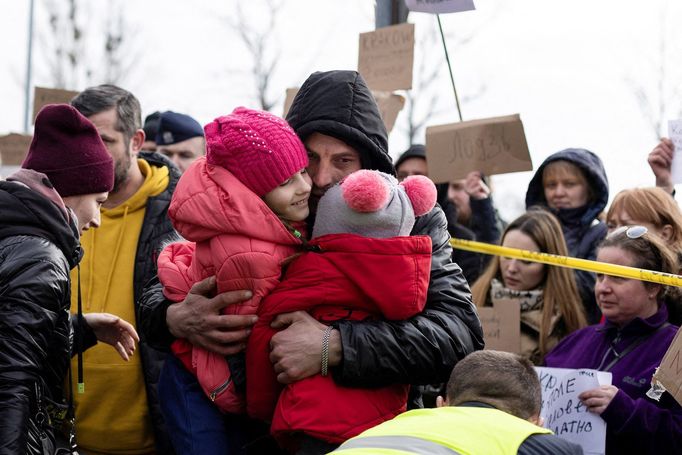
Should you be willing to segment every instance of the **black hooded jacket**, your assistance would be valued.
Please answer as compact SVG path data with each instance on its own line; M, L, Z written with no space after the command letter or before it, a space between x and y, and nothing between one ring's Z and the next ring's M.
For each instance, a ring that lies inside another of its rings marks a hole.
M33 453L34 447L29 447L29 429L35 422L37 385L45 398L58 402L62 401L64 383L72 350L72 329L81 330L89 345L94 344L94 335L86 323L79 327L76 318L70 320L70 284L69 271L80 262L81 252L77 228L64 211L48 198L21 183L0 181L0 453L24 454Z
M351 387L374 387L392 383L425 384L447 381L453 366L466 355L483 347L482 329L472 302L470 290L459 267L451 261L451 250L446 218L439 206L417 220L411 234L429 235L432 239L433 249L431 277L426 307L422 313L406 321L339 321L335 325L341 334L343 349L343 362L332 370L336 383ZM312 74L302 86L293 102L287 118L292 127L303 141L312 133L317 132L335 137L354 147L360 154L363 167L380 170L395 175L392 162L387 152L387 134L375 101L361 76L355 71L332 71ZM165 311L172 302L164 300L158 281L145 290L138 319L144 337L159 348L167 348L173 339L165 323Z
M543 162L536 172L529 185L526 196L526 208L536 205L546 207L556 215L560 222L570 256L590 260L596 260L597 245L605 238L608 226L597 218L607 205L609 194L608 180L602 162L596 154L584 149L565 149L550 156ZM581 170L589 185L592 197L588 204L583 207L572 209L549 209L544 193L543 178L543 172L547 165L557 161L566 161L576 166ZM576 271L576 276L580 293L585 307L589 323L595 323L599 321L600 315L594 295L595 275L589 272Z

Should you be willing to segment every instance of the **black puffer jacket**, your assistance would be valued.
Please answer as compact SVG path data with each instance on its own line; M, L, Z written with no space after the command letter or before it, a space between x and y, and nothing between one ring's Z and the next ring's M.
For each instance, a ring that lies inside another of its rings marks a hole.
M72 349L72 322L69 315L70 299L70 286L69 271L79 262L81 253L77 228L67 217L66 213L48 198L18 182L0 182L0 285L0 454L18 454L35 453L27 444L29 426L35 426L36 400L36 385L46 398L60 403L63 398L63 386ZM83 331L89 345L93 344L94 333L86 325L73 327Z
M438 206L428 214L418 218L412 233L431 236L433 245L432 271L426 308L420 315L405 321L339 322L337 326L341 333L343 348L343 364L333 369L334 378L339 384L356 387L372 387L391 383L426 384L446 381L456 362L468 354L483 347L482 330L471 299L471 293L459 267L450 261L451 253L446 217ZM358 73L353 71L333 71L311 75L300 89L286 118L303 141L314 132L331 135L353 146L360 153L363 167L395 173L391 160L387 153L387 135L376 104L364 81ZM140 331L159 348L168 346L173 339L165 323L165 311L171 303L164 298L158 280L146 289L139 307Z
M549 209L556 215L560 222L570 256L584 259L595 260L598 244L603 240L607 233L607 225L597 218L607 205L609 194L608 180L602 162L598 156L592 152L584 149L566 149L549 156L540 166L529 184L526 196L526 208L537 205L549 208L544 194L543 173L548 164L558 161L566 161L578 167L582 172L591 188L592 200L582 207L571 209ZM576 270L577 282L590 325L598 322L601 315L594 296L595 274L588 272Z

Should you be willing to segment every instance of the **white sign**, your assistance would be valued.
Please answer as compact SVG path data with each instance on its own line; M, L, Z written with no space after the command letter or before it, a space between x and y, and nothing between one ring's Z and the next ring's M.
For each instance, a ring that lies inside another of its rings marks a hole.
M542 405L541 416L544 420L544 426L553 431L556 435L573 443L581 445L585 454L605 454L606 423L599 415L589 412L577 396L581 393L596 388L602 385L610 385L612 380L611 373L587 369L574 369L535 367L540 379L542 390Z
M673 159L671 167L673 183L682 183L682 119L680 120L670 120L668 123L669 137L673 143L674 146Z
M473 0L405 0L406 5L410 11L432 13L436 14L451 13L473 10L475 9Z

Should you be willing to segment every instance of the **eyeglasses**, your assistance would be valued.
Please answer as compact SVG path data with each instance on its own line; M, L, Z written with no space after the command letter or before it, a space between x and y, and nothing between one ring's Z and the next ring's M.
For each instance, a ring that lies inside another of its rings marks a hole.
M609 237L615 236L620 234L624 232L626 236L630 239L638 239L644 235L648 232L648 228L644 226L638 225L633 226L622 226L616 229L611 233L610 232Z

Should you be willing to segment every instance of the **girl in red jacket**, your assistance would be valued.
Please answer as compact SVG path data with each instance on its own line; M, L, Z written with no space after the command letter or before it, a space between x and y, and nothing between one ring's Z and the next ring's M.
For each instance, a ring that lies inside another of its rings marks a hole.
M225 308L224 312L232 314L255 314L261 299L271 291L280 280L283 261L294 254L301 244L302 228L309 213L308 202L312 184L305 168L308 164L307 152L298 137L285 121L269 113L240 107L229 115L220 117L204 127L206 139L206 157L198 158L183 175L175 189L168 213L176 230L186 241L167 245L158 258L158 274L168 299L182 301L194 283L215 275L218 293L234 290L250 289L254 295L250 300ZM244 354L226 357L192 345L187 340L179 339L173 343L172 350L186 368L195 375L203 391L222 412L243 413ZM186 440L180 442L172 430L170 435L177 450L187 454ZM159 393L186 393L177 386L171 391L165 383ZM165 370L178 367L178 362L167 362L163 374L170 378L173 373ZM192 424L188 424L187 432L192 433Z

